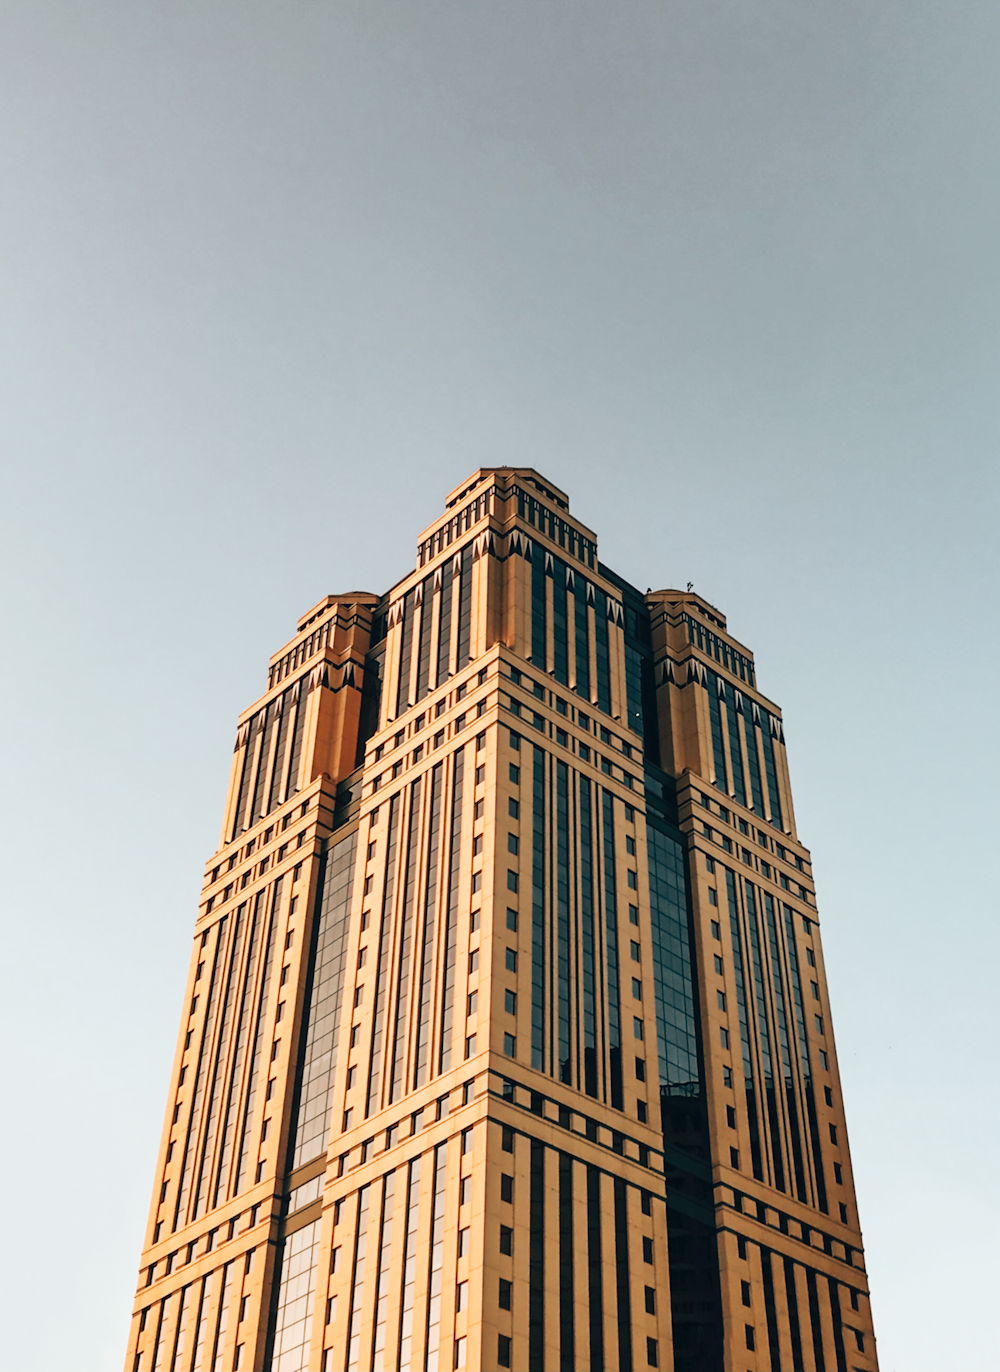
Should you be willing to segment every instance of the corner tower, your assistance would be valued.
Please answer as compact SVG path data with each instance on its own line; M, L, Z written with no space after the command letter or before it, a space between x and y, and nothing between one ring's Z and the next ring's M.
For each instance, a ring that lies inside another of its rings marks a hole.
M780 709L758 691L752 654L728 634L724 616L700 597L670 590L642 595L598 560L597 535L570 514L567 496L530 468L483 468L449 496L444 514L419 537L415 570L383 596L354 592L321 600L271 661L265 694L239 719L220 847L207 864L126 1363L127 1372L442 1372L446 1369L673 1369L677 1372L875 1372L875 1354L809 857L795 831Z

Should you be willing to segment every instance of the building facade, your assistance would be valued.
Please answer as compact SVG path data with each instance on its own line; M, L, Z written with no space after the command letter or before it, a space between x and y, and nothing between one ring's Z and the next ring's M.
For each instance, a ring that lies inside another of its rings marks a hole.
M874 1372L877 1364L809 853L796 834L780 709L759 691L752 654L729 634L724 616L695 593L639 592L599 561L596 534L570 515L567 496L530 468L492 468L473 474L419 539L415 570L384 595L352 593L322 599L270 662L265 693L239 718L220 844L206 867L131 1329L125 1372L437 1372L510 1368L525 1372Z

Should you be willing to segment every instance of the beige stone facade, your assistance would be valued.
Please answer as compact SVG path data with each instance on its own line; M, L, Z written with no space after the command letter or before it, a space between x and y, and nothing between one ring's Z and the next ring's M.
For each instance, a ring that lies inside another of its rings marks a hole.
M128 1372L443 1372L447 1369L610 1369L614 1372L873 1372L877 1365L810 863L795 829L780 710L757 690L752 654L729 635L723 615L697 595L669 590L642 595L598 561L596 534L570 515L567 496L529 468L479 470L420 538L415 570L384 596L352 592L322 599L270 663L267 690L239 719L220 844L207 865L125 1366Z

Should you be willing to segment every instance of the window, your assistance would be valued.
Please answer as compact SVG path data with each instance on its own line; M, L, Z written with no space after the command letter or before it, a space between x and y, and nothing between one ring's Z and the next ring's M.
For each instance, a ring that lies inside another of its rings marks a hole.
M656 1339L647 1336L646 1342L647 1348L647 1363L654 1367L658 1366L658 1345Z
M478 908L470 912L470 933L478 930L480 919L480 911Z
M473 991L468 995L467 1008L467 1013L469 1016L477 1014L478 996L478 991Z
M723 1049L728 1049L730 1045L730 1040L729 1031L725 1028L720 1026L720 1043Z
M647 1264L653 1264L653 1242L650 1236L642 1236L643 1261Z
M835 1145L838 1143L837 1127L833 1124L829 1124L830 1141Z
M741 1283L741 1294L742 1304L746 1307L751 1307L751 1290L749 1281L742 1280Z
M836 1184L843 1184L843 1178L842 1167L839 1162L834 1162L834 1173Z
M497 1359L499 1367L510 1368L511 1364L511 1341L510 1337L500 1334L498 1337L498 1350Z
M514 1149L514 1130L507 1126L502 1126L502 1150L509 1153L513 1153Z
M466 1037L465 1050L465 1058L467 1059L474 1055L476 1051L476 1035L474 1034Z
M505 989L505 1012L512 1015L516 1015L516 1008L517 1000L516 993L509 989Z
M518 854L519 850L519 841L516 835L509 833L508 836L508 851L513 854Z
M342 1131L347 1131L351 1126L353 1115L353 1109L346 1109L343 1114Z
M726 1108L727 1120L727 1124L730 1129L736 1129L737 1125L735 1108L728 1104Z
M633 1027L634 1037L639 1040L643 1040L643 1023L641 1019L637 1017L634 1017L633 1022Z
M516 1037L505 1032L503 1042L503 1050L505 1055L514 1058L516 1055Z
M481 855L483 848L483 834L474 835L473 844L473 855L476 856Z
M513 1231L511 1227L500 1225L499 1249L500 1253L506 1255L512 1255L512 1243Z
M468 1203L471 1198L471 1177L466 1176L460 1179L460 1189L459 1194L460 1206Z
M839 1210L841 1223L847 1225L849 1221L847 1206L843 1203L839 1203Z
M458 688L456 692L456 700L461 701L467 693L468 687L468 682L463 682Z
M499 1283L498 1304L500 1309L511 1310L511 1305L512 1284L510 1281L500 1278Z
M864 1352L865 1345L864 1342L864 1335L860 1330L854 1329L852 1330L856 1343L856 1347L859 1352Z
M705 859L706 865L706 869L708 873L715 873L715 860L710 856L706 855Z
M822 1066L824 1070L829 1070L828 1055L825 1050L820 1050L819 1054Z
M717 975L723 975L724 968L721 956L716 954L714 957L714 969Z
M635 855L636 851L635 839L631 836L626 836L626 852L630 855Z
M739 1150L733 1147L730 1147L730 1164L733 1169L738 1170L739 1168ZM741 1256L745 1256L745 1253L741 1253Z
M724 1086L731 1088L732 1086L732 1072L730 1066L723 1066L723 1072Z
M513 1199L513 1175L502 1174L500 1180L500 1197L503 1202L512 1203Z
M439 748L443 745L445 738L445 730L438 730L433 737L433 745L435 749Z
M721 941L720 930L720 924L714 920L711 923L711 932L713 940Z
M640 1001L642 998L642 985L641 981L635 978L632 978L632 997Z
M517 955L516 951L508 947L505 951L505 966L506 970L516 973L517 969Z
M350 1034L350 1046L353 1047L358 1043L361 1027L359 1023L352 1026Z
M356 988L354 996L354 1006L357 1007L362 1004L363 998L364 986L362 985Z
M708 897L710 905L717 906L718 902L717 890L714 888L709 888L708 893Z
M631 904L629 906L629 920L631 924L637 926L639 921L638 918L638 907Z
M814 1018L816 1032L821 1035L824 1033L823 1020L821 1016L817 1015Z
M519 784L520 769L513 764L510 764L509 769L509 778L511 783L515 785Z
M655 1303L655 1289L646 1285L645 1290L645 1311L650 1314L655 1314L656 1310Z
M814 950L807 946L805 950L807 962L810 966L814 967L816 966Z
M748 1350L755 1350L755 1342L754 1327L746 1324L745 1328L746 1342L746 1346Z
M515 931L517 930L517 911L509 907L508 906L506 917L506 926L508 930Z
M481 799L475 802L474 807L474 819L477 820L483 818L485 801Z
M457 1256L460 1258L467 1255L470 1249L470 1244L469 1235L470 1231L468 1227L458 1229L458 1251Z
M357 965L359 969L365 965L367 957L367 945L359 949Z
M469 973L472 974L478 970L479 962L479 948L470 951L469 956Z
M578 752L581 759L586 762L590 762L590 749L586 744L580 743L578 745Z
M348 1069L346 1087L349 1092L354 1086L356 1081L357 1067L358 1066L354 1065Z
M633 870L627 870L627 883L630 889L637 889L637 873Z
M818 983L814 981L810 982L812 997L817 1000L820 998L819 993Z
M646 1081L645 1064L645 1060L636 1056L635 1061L635 1074L637 1079L641 1081Z
M507 878L507 889L512 892L518 892L518 874L511 869L508 869Z
M456 1286L456 1311L460 1312L468 1308L468 1281L459 1281Z
M833 1102L832 1089L826 1085L824 1088L824 1096L825 1102L828 1107L833 1107Z
M647 1107L645 1102L641 1100L637 1100L637 1117L639 1121L644 1123L647 1122Z
M482 887L482 872L478 871L473 874L472 887L473 893L480 891Z

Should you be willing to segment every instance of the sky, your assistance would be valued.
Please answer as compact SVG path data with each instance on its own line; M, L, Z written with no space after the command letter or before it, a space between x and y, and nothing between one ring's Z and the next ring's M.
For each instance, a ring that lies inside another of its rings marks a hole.
M984 1372L995 1367L996 1067L997 889L986 859L996 846L1000 292L996 247L1000 234L1000 9L985 0L659 0L287 1L7 0L0 12L0 558L6 735L2 805L6 1045L4 1365L21 1372L117 1372L121 1367L204 860L216 849L236 716L264 690L267 658L293 634L297 617L328 592L386 589L414 566L416 536L470 471L496 463L533 466L569 493L573 513L598 531L601 559L641 588L695 583L755 654L760 688L783 708L800 837L812 850L882 1372Z

